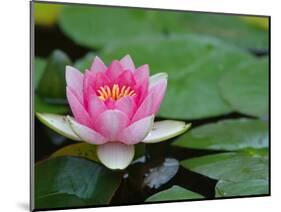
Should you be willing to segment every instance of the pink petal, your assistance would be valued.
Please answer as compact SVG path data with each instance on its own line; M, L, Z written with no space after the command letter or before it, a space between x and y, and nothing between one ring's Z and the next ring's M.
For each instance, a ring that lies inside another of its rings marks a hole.
M125 70L127 71L123 71L119 76L117 80L117 83L119 86L120 87L124 86L122 85L129 86L132 88L134 87L136 83L133 75L131 71Z
M97 154L99 159L104 165L110 169L124 169L130 164L134 157L134 145L128 145L116 142L112 143L108 143L101 145L100 144L97 148Z
M123 68L120 62L116 60L115 61L114 60L106 71L106 74L108 78L109 78L111 82L115 82L120 74L123 72Z
M149 93L153 93L153 104L152 113L155 114L159 111L160 106L162 102L166 91L167 83L167 79L163 79L155 85L149 89Z
M105 72L107 68L106 66L101 59L97 56L96 56L93 62L90 70L95 73L101 72Z
M137 121L147 116L149 116L153 114L153 95L154 97L153 93L151 93L147 95L144 100L139 107L136 112L133 116L132 121L133 122Z
M126 127L129 121L127 115L124 113L118 110L107 110L101 114L97 117L97 119L94 124L95 124L95 129L111 141L117 141L118 135L121 131L123 129Z
M134 77L136 81L136 85L134 89L135 89L136 93L137 93L136 100L137 105L139 105L147 95L148 90L149 78L149 69L148 65L144 65L140 67L134 72Z
M120 62L122 65L124 69L128 69L132 71L136 70L135 69L135 66L133 61L131 57L128 55L127 55L121 59Z
M148 134L151 130L153 125L154 115L152 115L139 120L133 123L127 127L120 133L119 137L119 141L120 141L126 144L135 144L141 142Z
M94 119L100 115L100 114L106 110L106 105L105 107L104 101L103 101L97 97L98 96L94 93L91 93L90 96L89 101L89 105L88 110L92 119Z
M82 125L77 122L73 119L68 116L68 118L67 116L70 126L76 135L78 136L84 141L91 144L103 144L107 142L107 139L103 136L97 132L90 128L84 125Z
M80 102L83 102L83 75L80 71L75 68L70 66L66 66L66 70L65 74L66 76L66 80L67 86L71 88L71 89L75 94L78 98Z
M71 88L67 87L66 90L67 97L70 107L75 118L79 123L90 127L92 126L92 122L90 118L88 113L75 95Z
M134 111L135 111L136 107L136 105L134 101L133 97L129 96L125 96L127 97L124 97L120 99L115 102L115 108L123 112L128 115L129 120L132 116Z

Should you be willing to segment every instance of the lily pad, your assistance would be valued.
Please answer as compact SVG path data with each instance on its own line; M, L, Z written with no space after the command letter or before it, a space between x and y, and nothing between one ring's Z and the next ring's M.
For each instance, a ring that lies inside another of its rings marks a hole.
M176 185L174 185L174 186L168 189L155 194L149 197L146 201L146 202L150 202L167 201L186 200L193 199L201 199L205 198L203 196L199 194L188 190Z
M242 16L215 14L202 13L198 14L192 13L185 13L185 26L188 32L197 33L203 35L207 35L216 37L225 41L236 45L243 48L263 48L267 49L269 41L269 34L267 29L258 27L244 20L249 16ZM259 21L266 25L270 24L269 23L269 17L260 17Z
M164 39L152 39L148 41L125 44L121 46L113 46L109 47L102 52L102 58L109 62L114 59L118 59L127 54L131 55L137 65L149 64L151 72L151 74L162 72L167 72L169 77L168 80L168 89L161 107L160 116L168 118L183 119L198 119L216 116L231 112L232 109L221 96L218 87L218 82L222 75L227 72L236 68L246 61L251 60L257 60L246 52L225 44L215 39L194 35L188 35L186 36L174 36Z
M35 92L34 99L35 107L35 111L39 113L51 113L60 114L64 114L68 112L69 112L69 107L65 104L59 104L51 103L47 102L38 95Z
M36 89L39 83L43 73L46 66L46 60L42 58L38 57L36 57L34 61L34 70L33 74L34 78L34 85L35 89Z
M226 197L254 195L264 195L269 194L269 181L267 180L258 179L254 179L252 180L248 180L240 182L235 182L223 181L223 180L218 182L215 189L216 191L216 197Z
M226 73L222 78L219 85L221 93L223 97L231 106L235 110L241 113L247 114L247 115L263 117L268 116L269 112L269 71L268 58L263 59L255 61L249 61L245 63L239 67L234 71Z
M98 158L96 152L96 146L91 144L85 143L79 143L75 144L69 145L60 149L55 152L50 156L51 158L56 157L68 156L72 156L81 157L89 160L98 161Z
M178 138L172 145L180 147L189 148L199 149L218 150L225 150L229 151L245 149L246 148L263 148L268 147L268 131L269 131L267 122L259 120L247 119L236 119L232 120L226 120L215 123L207 124L199 127L192 130L188 133Z
M120 184L121 180L121 176L120 173L112 172L101 165L81 158L71 157L58 157L37 163L35 167L35 205L36 209L45 208L75 207L79 206L100 205L109 204L110 200Z
M50 103L65 103L66 95L66 90L65 69L66 65L70 65L72 63L71 62L68 56L63 52L59 50L55 50L49 57L43 74L40 80L37 91L37 94L46 101Z
M268 179L268 157L262 157L254 156L244 153L236 153L233 152L229 153L225 153L215 154L199 157L181 161L181 165L185 168L217 180L224 180L228 181L237 182L253 179L259 179L264 180Z
M141 142L148 143L154 143L167 140L183 133L188 130L191 126L191 124L186 124L185 122L169 120L164 120L166 121L161 121L155 122L152 129L145 139Z

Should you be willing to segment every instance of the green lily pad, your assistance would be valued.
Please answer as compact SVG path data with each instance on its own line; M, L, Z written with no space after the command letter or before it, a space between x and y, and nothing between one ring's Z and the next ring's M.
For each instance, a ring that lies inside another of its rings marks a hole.
M72 63L71 62L67 55L63 52L59 50L55 50L50 56L48 59L44 72L41 78L38 86L37 93L40 97L45 99L46 100L51 103L65 103L66 95L66 90L65 69L66 65L70 65Z
M174 186L168 189L155 194L149 197L146 201L146 202L150 202L167 201L186 200L193 199L201 199L205 198L203 196L199 194L188 190L176 185L174 185Z
M50 156L51 158L55 157L70 156L81 157L86 159L95 161L99 161L96 152L96 145L94 145L86 143L79 143L75 144L69 145L60 149L55 152Z
M84 46L94 48L117 44L123 44L134 41L143 40L149 41L153 37L166 36L172 33L188 34L193 33L216 37L244 48L268 48L268 30L256 27L242 19L247 16L241 16L214 14L209 14L186 12L182 12L159 10L147 10L132 8L93 7L87 6L68 5L64 9L59 20L59 25L63 32L77 43ZM262 21L268 23L269 19L265 17Z
M81 58L76 61L75 60L74 67L76 68L82 72L86 71L85 70L90 68L95 57L96 56L98 56L94 53L90 52L85 55L85 56Z
M65 104L60 104L50 103L41 98L40 96L35 93L34 98L35 107L35 111L39 113L51 113L60 114L64 114L68 112L69 112L69 107Z
M72 157L58 157L37 163L35 167L35 209L46 208L75 207L79 206L100 205L109 204L110 200L120 184L121 180L121 176L119 173L110 171L101 165L97 163L80 158Z
M36 89L39 83L47 63L45 59L38 57L36 57L34 61L34 70L33 74L34 76L34 85L35 89Z
M261 179L265 180L268 179L268 157L263 157L253 156L249 154L243 153L236 153L232 152L230 153L225 153L215 154L199 157L181 161L181 165L185 168L217 180L224 180L228 181L237 182L253 179Z
M248 180L240 182L235 182L223 181L223 180L218 182L215 188L216 192L216 197L227 197L238 196L257 195L264 195L269 194L269 181L267 180L258 179L254 179L252 180Z
M129 53L138 66L149 63L151 74L162 72L168 72L168 89L161 107L160 116L168 118L183 119L198 119L221 115L232 111L232 109L221 97L218 87L218 82L222 75L230 70L234 70L244 62L249 60L258 61L246 52L225 44L217 40L208 37L204 37L196 35L190 35L186 36L175 36L165 39L157 39L144 42L131 43L120 46L109 47L102 52L102 58L109 62L120 58Z
M218 150L226 150L228 151L239 150L247 148L263 148L268 147L268 131L269 131L267 122L259 120L247 119L235 119L231 120L226 120L215 123L207 124L194 129L180 137L176 141L171 144L178 147L199 149Z
M225 74L220 81L219 85L221 93L223 97L231 106L235 110L241 113L253 116L257 116L261 117L268 116L269 112L269 85L268 87L269 79L269 71L268 58L263 59L255 61L249 61L241 66L236 70Z
M203 35L207 35L216 37L225 41L236 45L243 48L268 48L269 42L269 34L267 29L258 27L247 21L245 21L246 16L225 15L221 14L207 14L202 13L198 14L194 13L185 13L185 26L188 32L197 33ZM269 21L269 17L260 17L259 20L268 25Z

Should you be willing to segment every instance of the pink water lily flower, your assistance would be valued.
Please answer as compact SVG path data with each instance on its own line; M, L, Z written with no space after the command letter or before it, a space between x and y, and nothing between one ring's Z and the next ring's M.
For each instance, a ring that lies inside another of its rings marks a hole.
M189 126L183 122L173 121L165 121L154 123L154 118L159 109L167 88L167 73L160 73L149 77L149 65L143 65L136 68L130 56L128 55L119 61L115 60L107 67L100 58L96 57L93 62L89 70L86 70L84 74L75 68L70 66L66 66L66 80L67 84L66 91L68 101L74 118L67 116L58 121L58 116L54 116L46 114L39 114L40 119L58 132L74 140L81 140L91 144L97 145L97 154L100 161L106 166L111 169L124 169L129 165L134 156L134 145L140 142L152 143L168 139L185 131Z

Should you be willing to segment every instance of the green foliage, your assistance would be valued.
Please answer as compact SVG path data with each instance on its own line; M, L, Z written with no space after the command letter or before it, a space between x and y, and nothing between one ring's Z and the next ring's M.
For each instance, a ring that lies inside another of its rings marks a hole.
M50 56L48 59L46 67L42 76L39 83L38 89L38 93L41 97L49 100L50 101L65 99L66 96L65 91L66 86L65 77L65 68L66 66L71 64L71 62L67 55L63 52L59 50L55 50Z
M268 179L268 157L262 157L254 156L244 153L236 153L232 152L230 153L224 153L208 155L190 159L182 161L181 164L183 167L195 172L196 172L214 179L221 180L236 182L253 179L261 179L265 180Z
M35 57L34 64L34 70L33 74L34 78L34 85L35 89L36 89L39 83L46 66L46 60L42 58L38 57Z
M220 81L220 89L221 93L224 98L231 106L235 110L248 115L254 116L267 117L269 113L269 89L269 72L268 57L258 61L248 61L240 66L235 71L229 72L224 75Z
M203 196L194 192L188 190L176 185L175 185L170 188L166 190L162 191L151 196L146 200L146 202L165 201L182 200L196 199L200 199L204 198Z
M207 124L194 129L180 137L176 141L171 144L179 147L199 149L218 150L223 150L232 151L239 150L247 148L263 148L268 147L268 126L267 122L259 120L245 119L235 119L231 120L226 120L215 123Z
M239 182L223 181L223 180L218 182L215 189L216 191L215 197L226 197L241 196L254 195L269 194L269 182L268 180L258 179L253 179L248 180Z
M267 48L268 44L268 32L263 28L257 27L245 17L233 16L225 16L223 17L219 14L201 14L182 12L158 10L158 11L148 10L119 8L80 6L75 6L71 5L64 8L59 20L59 24L64 33L77 43L84 46L94 48L98 48L110 45L121 44L129 42L143 40L147 41L154 37L158 37L172 33L183 34L188 34L193 33L216 37L231 43L244 48ZM268 18L261 18L262 23L268 23Z
M103 57L108 61L121 57L126 54L130 54L135 61L137 65L145 64L149 64L152 73L167 72L169 76L168 81L168 89L164 101L161 106L160 116L179 119L196 119L216 116L231 112L232 108L221 97L218 87L218 83L221 76L228 71L233 70L241 64L249 60L256 61L252 56L245 52L236 48L227 45L215 39L193 35L187 36L175 36L168 39L160 39L134 43L130 43L120 46L110 47L102 52Z
M113 172L98 164L97 163L80 158L74 157L58 157L35 164L35 205L37 209L44 208L53 208L68 207L92 205L107 204L109 203L114 193L118 187L121 181L121 176L118 172Z

